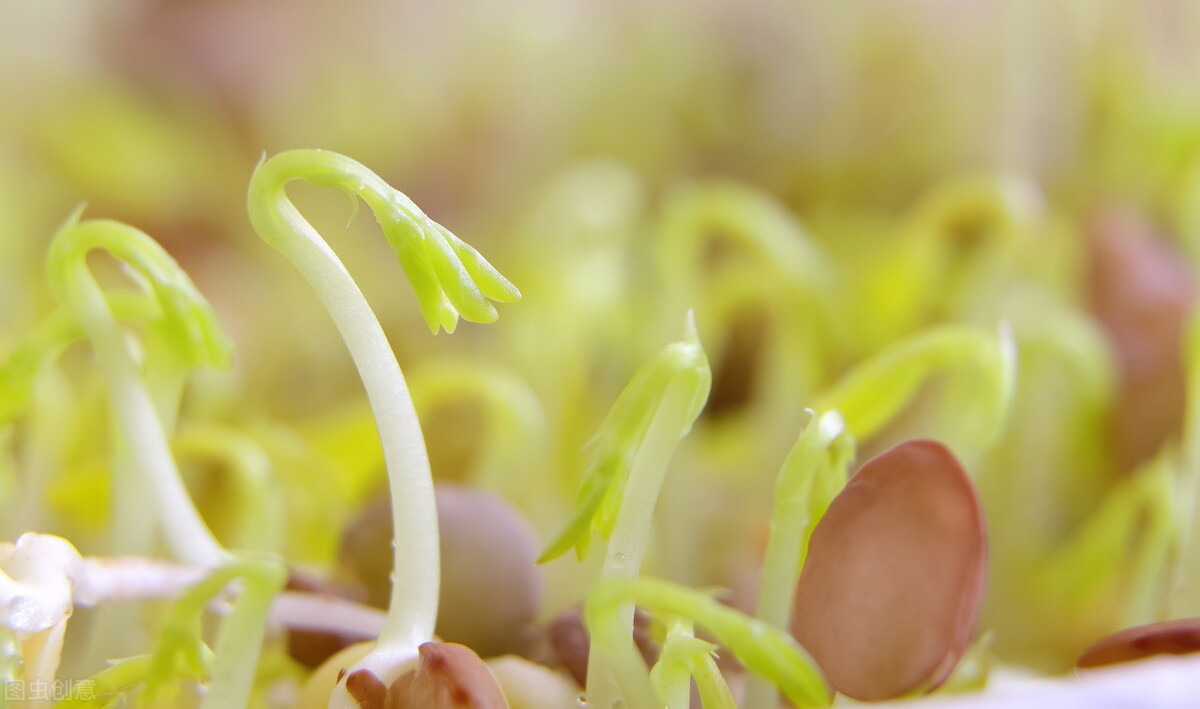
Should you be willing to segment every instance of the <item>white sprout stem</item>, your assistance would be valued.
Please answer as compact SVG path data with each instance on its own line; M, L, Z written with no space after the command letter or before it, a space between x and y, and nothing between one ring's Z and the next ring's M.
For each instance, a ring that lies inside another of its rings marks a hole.
M126 334L113 314L99 286L81 258L70 266L73 272L68 286L70 306L77 312L104 372L114 417L123 434L129 459L157 502L162 529L173 552L181 561L213 568L229 558L205 524L185 488L169 447L165 431L126 340ZM143 503L142 509L153 509Z
M632 464L620 508L606 552L601 579L638 578L649 538L656 504L673 454L681 439L681 434L691 423L690 412L693 393L686 384L676 381L668 386ZM604 707L617 706L621 693L619 685L599 652L589 652L586 694L589 706ZM621 636L633 636L634 605L630 603L622 606L619 615Z
M123 423L115 420L110 423L110 434L114 442L111 458L112 471L111 512L113 516L111 527L111 545L110 554L144 556L152 553L155 547L154 537L157 521L153 516L147 513L142 494L143 478L130 455L130 442L126 439Z
M433 483L420 425L403 375L381 325L354 280L328 244L293 205L283 189L292 178L312 181L313 159L319 155L328 161L327 172L346 175L339 180L361 195L366 192L381 203L394 201L394 190L353 161L332 153L306 152L302 163L286 152L262 163L252 178L248 203L252 223L262 238L283 253L305 277L331 315L357 367L376 420L388 473L394 530L394 578L387 622L379 639L379 645L416 656L418 646L432 638L437 614L440 577L439 541Z
M112 516L109 553L125 558L139 558L149 556L155 548L154 537L157 521L148 511L141 490L141 479L130 458L127 445L118 422L114 421L110 423L110 434L114 443L111 455L112 481L110 512ZM86 643L78 661L80 667L91 669L103 666L110 657L134 654L146 638L141 628L140 608L130 605L100 608L88 628ZM192 582L202 578L202 574L193 578Z

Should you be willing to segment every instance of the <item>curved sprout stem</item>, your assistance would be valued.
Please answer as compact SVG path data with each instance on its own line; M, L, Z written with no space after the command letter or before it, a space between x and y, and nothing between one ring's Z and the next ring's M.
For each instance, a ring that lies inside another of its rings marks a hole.
M1043 211L1043 197L1037 185L1023 176L982 173L965 175L938 185L922 198L907 218L897 264L892 267L907 273L906 287L897 301L908 300L919 307L910 311L910 316L932 306L941 308L969 306L988 292L1011 267L1014 254L1030 242L1029 235ZM963 230L981 232L984 238L972 247L973 257L961 258ZM935 302L939 292L945 295L940 303Z
M363 165L342 155L318 150L292 150L262 161L252 176L248 194L248 207L252 224L260 237L284 254L309 282L334 320L358 370L375 416L387 466L394 526L394 578L403 581L393 584L387 622L376 646L354 669L369 669L388 685L399 672L402 664L416 657L419 644L431 640L437 615L440 574L438 529L431 473L419 423L401 370L380 324L354 280L328 244L286 196L286 184L295 179L342 190L362 198L372 210L412 284L431 331L455 329L459 315L473 321L492 322L497 314L489 299L504 302L519 298L520 293L476 252L424 215L412 202ZM330 703L354 706L341 683Z
M937 373L948 372L959 375L946 392L946 409L954 408L953 418L945 418L946 429L937 436L954 446L959 457L969 464L975 462L1002 435L1011 407L1016 375L1016 350L1006 322L993 334L968 326L943 326L931 329L890 346L859 364L820 397L816 409L823 411L837 410L842 414L848 431L859 440L867 439L895 417L911 399L925 379Z
M163 531L174 554L183 561L212 568L228 558L201 518L183 484L168 445L166 433L126 339L124 332L87 265L86 256L94 249L105 249L149 278L164 309L173 311L180 338L189 341L194 361L222 362L227 356L227 346L216 329L211 313L184 273L153 239L136 229L117 222L102 220L78 222L73 218L54 236L48 261L48 277L55 296L63 306L74 312L91 342L105 376L114 417L123 434L125 451L139 476L140 484L150 489L155 501ZM156 507L139 504L140 514L152 512Z
M672 288L693 294L701 287L696 281L704 257L705 237L715 231L735 241L754 255L764 269L777 272L784 277L786 283L818 300L829 290L832 270L828 259L799 222L781 204L752 188L732 182L713 181L706 184L694 185L679 191L667 207L657 242L657 256L665 279Z

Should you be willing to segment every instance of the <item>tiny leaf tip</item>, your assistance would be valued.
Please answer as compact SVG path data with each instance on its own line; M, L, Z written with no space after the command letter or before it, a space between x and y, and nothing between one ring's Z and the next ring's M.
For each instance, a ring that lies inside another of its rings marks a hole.
M80 222L83 214L88 206L88 202L81 202L73 208L59 230L64 229L74 226Z
M694 308L689 308L686 312L684 330L686 339L699 341L699 337Z

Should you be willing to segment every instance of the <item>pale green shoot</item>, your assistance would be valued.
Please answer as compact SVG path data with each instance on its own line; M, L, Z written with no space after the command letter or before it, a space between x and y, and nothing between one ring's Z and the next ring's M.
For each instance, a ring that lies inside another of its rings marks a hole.
M1015 238L1015 232L1028 225L1044 208L1044 200L1036 185L1025 178L1013 175L982 173L962 176L941 183L925 195L908 217L908 228L916 238L940 241L952 236L956 227L991 226L1004 238ZM942 245L943 249L950 250L950 245Z
M621 578L600 580L589 596L585 609L585 619L592 642L592 652L603 656L623 694L626 706L642 708L661 707L666 704L656 694L645 665L630 635L621 628L619 620L624 608L634 604L652 614L685 618L706 629L722 647L728 648L749 670L772 681L794 705L801 708L830 706L832 696L817 666L799 644L785 631L726 606L702 592L667 582L643 577L637 579Z
M693 624L685 618L671 618L666 621L666 636L662 643L658 659L650 671L650 681L660 702L668 709L689 709L691 677L689 663L688 640L695 640Z
M662 477L674 448L690 430L706 402L711 382L711 371L692 318L689 313L684 340L670 344L638 370L613 405L592 442L596 451L578 492L575 515L555 540L550 543L539 559L539 563L549 562L575 547L578 558L585 557L593 532L604 538L614 538L619 516L632 517L634 508L645 521L625 526L631 533L626 543L638 551L610 541L608 559L636 574ZM644 471L650 478L644 481L636 473Z
M833 499L846 484L848 467L855 455L854 440L846 431L840 414L834 410L821 414L812 412L797 441L787 456L777 477L770 533L763 567L756 617L782 630L789 627L793 596L807 553L809 539L815 527ZM761 678L752 677L748 679L744 709L773 709L778 703L776 688Z
M847 297L855 301L855 339L870 352L927 324L945 319L992 317L997 290L1008 286L1017 258L1033 252L1044 258L1044 244L1028 237L1042 211L1042 199L1035 183L1019 177L977 173L938 183L910 210L898 232L886 240L886 252L874 257L862 252L864 264L845 275L854 281L846 291ZM857 234L851 243L867 238Z
M674 450L689 431L705 405L711 384L711 369L689 312L684 340L670 344L639 369L614 404L595 438L596 453L579 492L575 517L541 555L540 563L555 559L574 546L580 559L585 555L592 531L609 540L601 576L605 578L638 576L646 549L656 503ZM589 655L587 699L599 706L609 706L616 690L598 654ZM633 634L633 606L628 607L617 617L617 632Z
M669 622L667 637L662 646L658 660L650 672L650 680L658 696L668 709L690 709L691 683L695 680L704 709L738 709L733 695L716 662L717 645L695 638L693 632L693 624L688 620L681 618L672 618Z
M440 573L438 529L431 474L419 424L405 380L379 321L336 254L290 201L284 188L295 179L342 190L361 198L370 207L409 278L431 331L454 330L460 315L474 322L493 322L498 315L490 300L509 302L520 298L520 292L474 250L422 213L413 202L360 163L339 154L316 150L293 150L262 161L252 176L247 199L251 221L259 236L283 253L310 283L333 318L358 369L375 417L387 465L394 526L394 576L404 582L393 584L386 626L372 651L345 674L366 668L388 685L416 658L419 644L431 640L437 615ZM355 706L341 682L331 698L331 706Z
M1136 551L1128 570L1130 580L1124 625L1128 627L1169 619L1171 599L1178 577L1172 561L1180 556L1183 532L1179 514L1180 500L1177 462L1173 450L1159 455L1134 473L1140 479L1139 491L1134 495L1143 499L1143 512L1130 536L1137 541Z
M1041 351L1061 362L1079 382L1080 405L1089 412L1106 411L1112 403L1116 386L1116 364L1105 336L1093 317L1065 303L1051 290L1035 287L1027 287L1016 292L1006 299L1002 307L1011 317L1013 336L1023 354L1031 350Z
M53 368L46 368L39 377L25 415L17 449L19 469L19 494L5 522L10 525L3 538L12 538L24 532L44 530L46 526L46 495L53 482L66 467L71 441L85 419L78 414L81 403L71 390L63 373Z
M52 291L63 307L72 311L93 344L108 387L115 418L124 435L125 451L158 504L146 506L135 493L129 503L160 513L159 521L174 554L184 562L207 568L220 567L188 593L202 594L215 583L218 590L228 582L229 574L245 578L245 590L234 605L231 617L222 627L212 684L205 698L219 706L244 706L253 677L270 601L282 586L286 575L279 560L232 561L200 517L183 484L168 444L166 431L120 324L87 266L87 256L93 249L104 249L130 268L136 280L156 299L164 317L155 326L160 347L169 347L178 358L168 369L177 373L196 366L226 364L230 347L218 327L215 315L174 260L150 237L131 227L111 221L77 222L74 217L54 236L48 260L48 273ZM173 410L177 393L174 389L163 401ZM179 612L189 612L186 602ZM118 498L129 490L118 490Z
M149 489L157 505L144 505L133 499L136 509L119 509L117 513L141 516L156 511L172 553L185 562L211 567L228 558L200 517L181 480L169 448L166 432L127 340L127 336L88 267L86 258L92 250L104 249L135 272L155 297L163 313L162 327L169 333L189 366L224 365L229 359L230 347L219 328L214 313L173 259L152 238L127 225L105 220L78 222L75 214L54 237L48 259L48 278L52 291L63 307L74 314L94 347L109 390L110 403L128 455L142 486Z
M858 440L868 439L895 418L912 399L922 382L940 372L954 375L944 393L942 429L936 432L938 438L951 446L969 469L1003 434L1011 407L1016 373L1016 352L1009 329L1003 325L994 335L973 327L948 325L928 330L894 344L860 363L820 397L816 409L822 411L837 410L842 414L847 431Z
M474 249L424 214L407 196L395 189L363 165L340 154L319 150L291 150L262 161L252 177L248 202L251 221L262 238L292 259L309 280L330 288L341 278L334 276L336 256L287 198L284 188L289 181L300 179L315 185L337 188L363 200L374 213L386 238L396 252L417 297L430 330L436 334L440 328L453 333L460 316L472 322L491 323L499 316L491 301L505 303L518 301L521 293ZM321 297L330 309L332 294Z
M211 685L200 706L216 708L247 706L255 673L245 669L255 667L263 640L266 618L275 597L283 587L287 578L286 566L276 556L244 556L222 566L188 589L172 609L157 650L147 668L143 701L152 705L157 701L163 706L174 705L171 694L159 695L182 678L211 677ZM231 614L221 623L215 655L203 641L202 621L206 605L229 584L239 579L242 584Z

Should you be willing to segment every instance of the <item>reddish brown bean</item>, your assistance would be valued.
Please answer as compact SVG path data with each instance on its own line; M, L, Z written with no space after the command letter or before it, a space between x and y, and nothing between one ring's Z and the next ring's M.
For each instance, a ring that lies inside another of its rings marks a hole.
M469 648L459 644L428 642L419 647L419 660L416 668L404 674L393 683L387 694L386 709L508 709L508 704L498 684L483 660Z
M939 442L912 439L866 462L831 505L812 535L808 558L796 590L792 633L810 653L836 691L862 701L883 700L937 687L948 677L970 642L979 611L986 576L987 542L982 510L973 485L951 452Z
M1186 618L1177 620L1155 623L1128 628L1103 638L1084 651L1077 661L1077 668L1090 668L1137 660L1157 655L1181 655L1200 651L1200 618Z
M372 639L358 634L338 632L289 629L286 633L287 650L290 656L302 665L314 670L337 652L356 643ZM359 602L364 600L366 593L362 588L332 582L322 577L293 568L289 570L289 577L285 588L290 591L298 591L320 595L332 596Z
M388 689L376 675L368 670L363 669L351 673L346 679L346 691L357 703L361 709L385 709Z
M565 611L555 618L546 628L546 638L554 656L554 660L573 678L580 688L586 687L588 662L590 650L590 640L581 609L577 606ZM652 665L658 660L660 648L651 635L649 615L635 607L633 637L636 645L647 664Z

